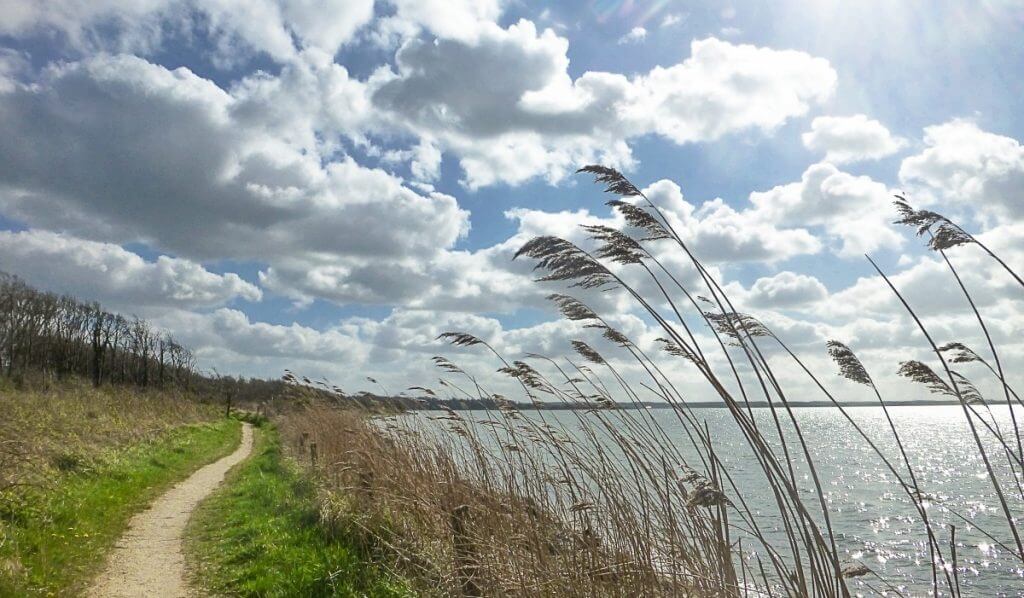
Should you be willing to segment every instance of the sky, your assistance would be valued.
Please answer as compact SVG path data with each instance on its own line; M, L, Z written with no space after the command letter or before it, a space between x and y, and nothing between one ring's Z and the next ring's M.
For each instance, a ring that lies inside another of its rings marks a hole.
M900 398L919 392L894 376L901 359L930 357L923 338L864 257L873 257L943 341L982 342L976 319L948 271L910 230L894 226L893 194L956 219L1010 262L1024 270L1024 44L1024 4L1011 0L688 2L677 0L606 0L550 3L506 0L0 0L0 267L38 287L100 302L110 309L145 317L195 350L202 369L272 379L288 369L353 390L372 387L370 376L392 391L437 380L431 357L446 354L503 390L495 361L471 348L451 348L434 339L442 332L459 329L482 337L511 359L530 353L567 355L572 339L586 339L616 360L621 357L578 323L563 321L544 296L566 288L536 282L529 262L511 256L537 234L562 236L586 245L580 223L625 227L597 186L574 170L594 162L619 169L658 203L741 308L760 318L820 372L833 373L824 351L826 339L846 341ZM974 247L950 252L1008 361L1024 358L1022 289ZM653 349L660 332L626 295L587 293L585 299L642 347ZM684 364L669 368L696 400L711 398ZM819 400L805 375L783 366L787 381ZM664 246L664 260L693 281L680 257ZM859 389L835 381L842 397L865 398ZM643 287L640 273L623 274Z

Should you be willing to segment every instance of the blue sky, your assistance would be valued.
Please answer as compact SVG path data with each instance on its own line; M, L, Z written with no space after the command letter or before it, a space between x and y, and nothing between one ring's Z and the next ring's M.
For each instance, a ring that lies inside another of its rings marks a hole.
M577 235L581 221L621 226L596 187L571 171L593 161L617 167L664 204L738 300L813 354L831 337L862 343L871 361L890 371L892 357L920 350L901 313L870 274L865 252L918 293L922 308L943 312L950 337L975 339L965 307L947 292L923 291L939 266L909 233L892 227L891 194L903 189L920 205L953 214L1021 264L1024 164L1022 7L1018 1L700 2L630 0L585 2L352 0L101 1L77 4L34 0L0 0L0 267L39 286L99 300L114 309L144 315L196 348L203 367L272 378L288 367L357 387L368 374L400 386L432 378L429 356L446 350L431 339L443 330L460 327L488 338L508 353L565 351L569 340L587 332L560 320L542 297L553 289L532 283L528 264L510 261L514 250L533 234ZM964 264L1009 339L1020 322L1019 296L979 256L963 251ZM657 332L620 296L596 300L644 343ZM480 356L466 354L470 364L491 368Z

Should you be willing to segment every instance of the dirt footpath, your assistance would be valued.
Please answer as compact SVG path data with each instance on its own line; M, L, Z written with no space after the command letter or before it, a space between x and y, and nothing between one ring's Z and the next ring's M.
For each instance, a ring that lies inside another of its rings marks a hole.
M186 581L183 548L183 534L189 517L198 504L221 484L229 469L243 460L250 454L253 444L252 425L245 423L240 447L232 454L204 467L160 497L146 510L133 517L125 534L118 542L108 561L106 569L88 591L87 596L94 598L176 598L190 595Z

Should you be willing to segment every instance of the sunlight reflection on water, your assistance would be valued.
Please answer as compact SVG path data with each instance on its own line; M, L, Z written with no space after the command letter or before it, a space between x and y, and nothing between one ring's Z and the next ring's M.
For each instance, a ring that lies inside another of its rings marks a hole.
M911 501L871 449L833 407L815 407L794 410L820 476L836 534L836 542L846 561L861 561L907 595L919 596L930 593L931 583L927 536ZM1013 541L960 406L893 407L889 408L921 487L931 499L926 508L944 548L948 548L948 525L955 525L960 582L965 596L1024 596L1024 567L981 530L987 531L1005 545L1012 546ZM762 473L726 409L699 409L695 415L710 428L716 452L730 472L750 508L762 516L766 530L778 523L770 517L776 508ZM901 463L898 448L880 407L860 407L847 410L895 465ZM1010 476L1005 454L990 434L982 433L993 466L999 473L1010 508L1018 522L1024 517L1024 505L1019 488ZM678 438L680 451L698 462L677 418L669 410L650 410L669 437ZM809 507L816 507L812 481L802 460L793 459ZM580 426L573 412L549 411L543 414L549 422L562 424L570 434ZM1003 431L1012 430L1008 407L993 407L994 425ZM754 411L765 433L773 429L767 408ZM772 540L781 546L783 537L779 531ZM488 419L481 412L469 419ZM1024 412L1017 411L1018 422L1024 417Z

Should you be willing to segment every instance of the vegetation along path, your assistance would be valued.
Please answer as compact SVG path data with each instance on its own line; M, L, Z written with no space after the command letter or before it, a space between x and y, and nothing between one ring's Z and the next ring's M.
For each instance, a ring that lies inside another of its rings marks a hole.
M232 454L202 468L155 501L149 508L132 519L128 530L111 555L106 568L89 591L89 596L109 598L124 597L178 597L187 595L183 549L183 534L190 515L197 505L222 482L227 472L250 454L253 444L253 432L251 424L244 424L242 439L239 448Z

